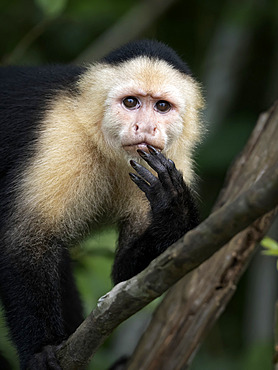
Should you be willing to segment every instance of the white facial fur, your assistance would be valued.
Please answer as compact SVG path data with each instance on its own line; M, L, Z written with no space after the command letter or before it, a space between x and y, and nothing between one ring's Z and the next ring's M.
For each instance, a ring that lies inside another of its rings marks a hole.
M182 129L182 124L177 107L171 101L169 111L165 112L160 111L155 107L159 101L164 100L164 96L160 97L151 95L144 91L137 91L131 95L127 95L135 98L138 102L138 106L130 109L125 106L123 100L126 96L120 95L113 100L103 122L103 130L106 134L106 137L111 144L117 146L121 146L126 152L132 156L136 155L136 149L140 148L146 150L147 143L163 151L167 146L171 145L171 138L180 136ZM119 122L120 130L116 132L107 129L107 124L109 125L111 119L116 120Z
M136 149L140 148L146 151L146 144L150 144L159 149L166 151L170 148L174 141L178 139L182 133L183 129L183 117L186 111L186 100L184 96L188 83L182 74L170 67L166 62L160 61L154 61L147 58L137 58L139 59L129 61L118 68L117 81L112 85L105 102L105 111L101 126L102 132L108 144L112 147L116 149L122 148L132 157L137 155ZM139 103L135 109L128 109L123 103L124 97L133 97L137 99ZM156 107L157 102L162 100L170 103L170 109L165 112L159 111Z

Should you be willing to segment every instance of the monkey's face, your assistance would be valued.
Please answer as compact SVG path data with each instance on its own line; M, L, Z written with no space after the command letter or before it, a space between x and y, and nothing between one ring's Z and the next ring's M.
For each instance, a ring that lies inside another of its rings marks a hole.
M111 107L111 111L116 120L119 124L119 130L116 135L116 140L121 147L127 152L129 156L133 157L137 155L137 149L147 150L147 145L149 144L162 151L170 145L172 140L180 135L182 130L182 124L177 107L172 101L165 100L163 96L149 94L144 91L132 91L132 94L118 97Z
M78 119L87 132L88 136L92 138L107 156L127 159L138 157L137 148L146 150L147 143L162 151L168 156L174 157L175 153L179 153L180 157L187 158L200 137L200 125L198 119L198 113L203 103L198 84L189 76L180 72L163 60L156 60L145 57L139 57L116 65L98 64L91 67L79 83L82 94L78 111Z
M122 149L127 153L129 158L138 156L137 149L147 150L147 144L151 145L161 151L166 152L182 134L184 126L184 115L186 111L187 102L185 98L186 90L186 80L182 74L174 70L168 65L161 61L152 61L145 58L126 63L118 69L118 79L111 88L106 99L104 118L102 122L102 132L108 145L116 150Z

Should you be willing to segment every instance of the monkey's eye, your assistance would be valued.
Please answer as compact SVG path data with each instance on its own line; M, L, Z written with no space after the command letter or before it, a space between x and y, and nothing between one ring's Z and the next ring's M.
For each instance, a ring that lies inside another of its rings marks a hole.
M139 107L140 106L140 102L139 101L136 97L131 96L127 96L129 97L124 98L122 102L124 106L128 109L134 109Z
M158 101L155 105L155 109L160 112L162 113L166 113L166 112L170 111L171 107L171 105L168 101L162 100Z

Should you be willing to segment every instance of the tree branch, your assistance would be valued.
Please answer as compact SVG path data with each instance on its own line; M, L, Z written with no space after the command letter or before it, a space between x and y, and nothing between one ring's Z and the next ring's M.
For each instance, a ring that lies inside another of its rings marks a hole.
M97 306L71 337L62 345L57 354L63 369L79 369L85 366L98 348L118 325L164 292L182 277L211 256L234 236L260 217L272 210L278 203L278 170L277 161L271 167L267 167L263 173L257 173L257 179L251 187L213 213L195 229L189 232L155 260L141 273L129 280L121 283L114 287L110 292L100 299ZM278 117L278 110L276 106L276 118Z

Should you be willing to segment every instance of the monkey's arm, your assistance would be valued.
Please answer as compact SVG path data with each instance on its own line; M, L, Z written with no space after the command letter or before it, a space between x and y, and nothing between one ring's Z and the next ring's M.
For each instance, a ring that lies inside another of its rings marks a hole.
M138 174L130 174L131 178L145 194L150 203L151 209L151 223L143 234L132 239L124 230L120 233L119 242L112 273L114 283L129 279L141 271L155 258L181 237L188 231L193 228L198 224L199 218L197 209L194 198L189 188L184 181L181 172L176 169L174 162L165 158L159 151L148 145L149 153L138 150L139 155L157 172L158 177L154 176L149 170L134 161L130 161L132 166Z

